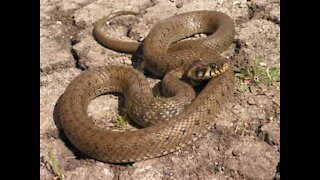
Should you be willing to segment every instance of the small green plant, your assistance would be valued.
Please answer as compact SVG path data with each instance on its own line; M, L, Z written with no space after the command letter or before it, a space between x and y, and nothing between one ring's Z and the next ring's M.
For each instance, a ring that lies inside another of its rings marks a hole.
M243 92L247 92L250 91L250 88L248 84L242 83L241 83L239 87L239 91Z
M275 67L272 67L268 68L261 65L261 59L256 59L253 66L247 65L246 65L242 68L241 69L237 68L234 69L235 72L237 77L244 82L248 82L257 85L260 83L266 83L267 85L271 85L276 86L278 89L280 84L279 82L280 80L280 69ZM241 90L246 90L249 88L245 88L246 84L244 84L243 87L240 87L240 92Z
M160 99L163 98L163 97L160 92L159 90L157 93L156 91L155 97Z
M280 69L275 67L270 67L272 68L267 68L267 70L266 70L269 81L269 84L273 85L279 88L280 86Z
M157 98L161 99L165 98L165 97L162 92L162 89L158 88L160 89L154 91L154 96Z
M118 116L115 122L116 126L121 128L126 126L128 123L128 122L125 116L118 115Z
M48 153L49 159L50 162L49 162L53 171L59 180L64 180L64 176L61 172L59 168L58 162L56 156L52 151L52 149L50 149Z

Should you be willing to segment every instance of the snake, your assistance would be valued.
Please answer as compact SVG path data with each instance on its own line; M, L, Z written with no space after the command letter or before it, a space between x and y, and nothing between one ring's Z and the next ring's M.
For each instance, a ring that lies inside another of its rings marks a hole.
M204 135L214 124L218 114L229 100L234 88L234 75L229 61L219 54L224 51L232 44L235 34L233 20L226 14L216 11L201 10L182 13L162 20L153 26L142 44L134 42L130 43L113 39L104 35L102 31L105 21L122 14L134 14L129 12L114 13L97 21L93 30L93 34L99 43L112 49L120 51L134 52L141 45L144 63L146 69L158 76L163 77L163 81L167 81L166 85L172 96L162 100L154 96L143 73L126 65L110 65L93 68L83 72L72 80L65 90L61 97L60 107L59 111L61 124L65 135L74 146L83 153L99 161L111 163L130 163L160 157L176 151L192 143ZM108 92L118 92L124 95L125 101L125 107L127 111L136 111L136 114L131 114L132 118L153 119L152 123L143 123L144 127L131 131L112 131L97 126L87 113L88 106L93 99ZM204 88L195 95L191 86L181 80L183 77L206 82ZM193 40L182 40L198 33L207 33L209 37ZM183 105L179 104L180 99L187 100L188 104L177 113L178 109ZM163 116L165 121L156 121ZM165 111L156 111L164 107ZM165 114L174 114L166 117Z

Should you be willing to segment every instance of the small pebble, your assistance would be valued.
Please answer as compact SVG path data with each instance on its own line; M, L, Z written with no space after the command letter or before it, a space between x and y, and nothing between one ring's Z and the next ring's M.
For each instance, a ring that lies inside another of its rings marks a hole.
M56 21L56 24L61 25L62 25L62 22L60 21Z
M237 156L239 156L240 155L240 151L238 150L233 150L232 153L232 155Z
M169 169L164 169L163 172L165 175L172 176L173 175L173 171Z
M113 174L110 170L109 168L104 168L103 171L104 174L107 175L113 175Z
M181 8L182 7L182 3L180 3L176 5L177 8Z
M266 90L265 94L267 97L271 98L275 96L276 94L276 90L271 89L267 91Z
M255 101L251 96L247 101L248 104L251 105L255 105L257 103Z
M267 64L264 62L260 62L260 66L265 67L266 67Z

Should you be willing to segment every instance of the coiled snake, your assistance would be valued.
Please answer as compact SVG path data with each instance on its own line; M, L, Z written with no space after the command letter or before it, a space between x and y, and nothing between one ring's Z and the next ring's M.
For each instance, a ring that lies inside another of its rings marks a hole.
M214 11L192 11L194 12L183 13L164 20L155 25L148 34L143 43L143 57L146 68L155 74L164 78L164 87L171 94L170 98L160 99L154 97L145 77L142 73L128 66L122 65L113 65L95 68L82 73L71 82L62 95L60 109L60 120L65 134L75 147L89 156L101 161L115 163L123 163L139 161L168 154L181 148L197 139L212 127L217 114L232 93L234 82L233 71L228 61L219 55L229 47L233 40L235 32L233 21L225 14ZM121 92L125 98L125 106L131 118L145 127L134 131L117 132L97 127L87 114L87 107L94 98L107 92ZM98 21L94 27L93 34L99 43L116 50L134 52L138 47L138 43L122 43L104 36L100 30L105 21L118 15L127 14L133 14L128 11L108 16ZM192 87L179 79L186 76L190 79L197 80L209 79L204 88L196 97ZM211 33L207 38L192 40L178 41L198 33Z

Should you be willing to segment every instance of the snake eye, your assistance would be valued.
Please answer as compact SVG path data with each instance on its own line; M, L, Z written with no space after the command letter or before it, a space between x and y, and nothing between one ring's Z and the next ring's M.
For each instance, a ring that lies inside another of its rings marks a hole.
M211 69L214 69L218 66L214 63L213 63L209 65Z

